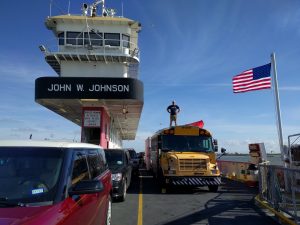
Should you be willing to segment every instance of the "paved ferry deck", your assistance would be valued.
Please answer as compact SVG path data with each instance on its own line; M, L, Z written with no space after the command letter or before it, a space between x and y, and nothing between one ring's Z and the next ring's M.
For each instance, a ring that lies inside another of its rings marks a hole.
M154 179L142 170L139 178L133 178L131 185L128 190L127 196L125 202L114 202L112 206L112 225L193 225L249 225L273 225L278 224L261 209L255 205L254 199L258 191L257 189L248 187L241 183L225 179L222 180L222 184L217 193L209 192L207 187L203 187L198 189L190 190L186 188L182 189L178 189L166 194L162 193L157 186Z

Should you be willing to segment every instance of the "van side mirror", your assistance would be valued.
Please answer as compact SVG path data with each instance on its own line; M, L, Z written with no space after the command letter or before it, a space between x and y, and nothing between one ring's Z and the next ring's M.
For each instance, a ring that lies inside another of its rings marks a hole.
M98 193L104 190L104 187L102 182L98 180L84 180L77 183L77 184L68 191L69 195L71 196L75 195L88 194Z

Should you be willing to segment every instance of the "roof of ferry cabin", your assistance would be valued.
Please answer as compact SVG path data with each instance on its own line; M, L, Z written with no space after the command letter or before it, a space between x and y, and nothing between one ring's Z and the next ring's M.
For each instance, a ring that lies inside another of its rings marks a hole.
M127 25L131 27L131 29L136 29L138 33L141 29L141 24L137 21L132 20L124 17L112 17L106 16L108 17L100 16L95 16L95 17L79 15L60 15L56 16L48 17L45 22L46 27L50 30L56 31L55 30L55 29L59 23L72 23L77 24L81 21L82 24L86 24L87 21L89 25L102 25L104 24Z

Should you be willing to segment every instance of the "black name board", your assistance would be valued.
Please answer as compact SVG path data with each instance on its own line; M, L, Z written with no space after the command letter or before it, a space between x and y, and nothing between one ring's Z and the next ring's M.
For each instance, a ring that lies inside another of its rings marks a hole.
M139 80L131 78L106 78L84 77L41 77L35 80L35 99L133 99L143 101L143 83Z

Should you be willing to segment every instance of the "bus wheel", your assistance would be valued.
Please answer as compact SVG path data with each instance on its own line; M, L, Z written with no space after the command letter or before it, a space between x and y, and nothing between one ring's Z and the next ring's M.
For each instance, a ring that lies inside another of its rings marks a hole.
M209 185L208 188L210 192L217 192L218 190L218 185Z

